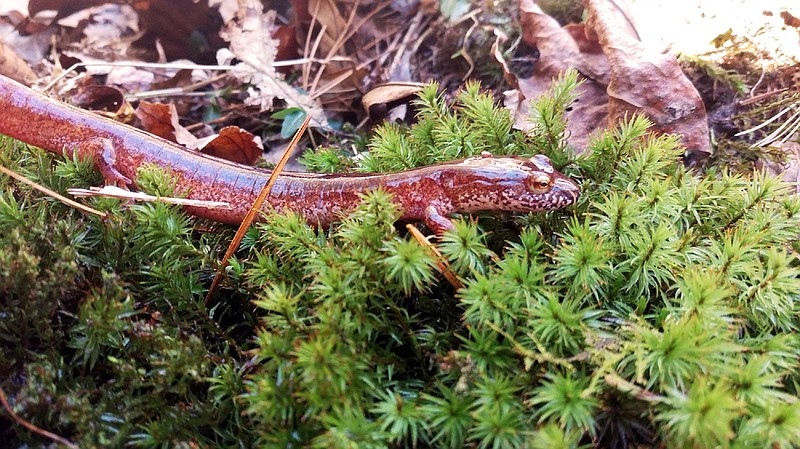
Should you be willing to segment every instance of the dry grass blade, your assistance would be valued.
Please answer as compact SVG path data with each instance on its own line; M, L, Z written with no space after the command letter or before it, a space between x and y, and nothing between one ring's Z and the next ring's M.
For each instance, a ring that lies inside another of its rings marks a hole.
M799 109L780 126L770 134L754 144L754 146L762 147L767 146L777 141L784 142L790 138L797 130L800 125L800 109ZM794 104L793 108L800 106L800 103Z
M790 106L783 109L764 122L756 126L743 131L739 132L733 135L737 137L755 132L775 121L788 112L792 110L793 106Z
M796 94L773 103L774 107L788 101L788 105L783 107L780 111L772 115L766 120L755 126L735 134L736 137L754 133L768 127L770 125L779 125L776 129L769 131L769 127L767 130L769 134L751 145L753 147L767 147L777 142L782 144L794 136L800 128L800 103L798 95ZM790 113L793 113L782 123L777 120Z
M437 263L437 267L442 274L451 284L457 291L464 287L463 283L458 278L452 271L448 262L435 246L433 246L427 238L412 224L407 224L406 228L422 246L428 248L435 256Z
M640 400L652 403L657 403L667 401L665 397L654 393L646 389L632 383L626 380L614 373L604 375L605 382L610 386L622 392L630 395Z
M205 303L207 306L222 278L229 259L238 248L246 232L255 219L272 188L278 176L284 167L297 144L300 138L307 128L312 118L308 113L305 120L294 136L280 160L272 172L270 177L253 204L240 225L223 258L216 274L213 280L205 299Z
M122 189L115 186L106 186L102 188L92 187L88 189L71 188L66 191L75 197L94 197L98 196L129 200L133 201L160 202L185 206L190 206L208 208L231 208L228 202L197 200L169 197L161 197L149 195L142 192L134 192Z
M64 203L80 210L84 212L94 214L102 218L106 218L107 214L103 212L81 204L63 196L20 175L1 165L0 166L0 172L9 176L18 181L30 186L35 189Z

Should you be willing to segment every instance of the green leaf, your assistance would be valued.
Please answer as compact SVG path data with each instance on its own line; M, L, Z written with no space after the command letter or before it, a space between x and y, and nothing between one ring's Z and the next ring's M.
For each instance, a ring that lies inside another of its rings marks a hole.
M304 121L307 114L302 108L292 107L277 112L272 116L279 119L283 118L280 134L282 139L288 139L292 137L300 127Z

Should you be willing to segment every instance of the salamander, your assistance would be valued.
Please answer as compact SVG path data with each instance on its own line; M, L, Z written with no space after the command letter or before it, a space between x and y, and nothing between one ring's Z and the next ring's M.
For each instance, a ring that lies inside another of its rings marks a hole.
M485 153L476 157L393 173L379 174L318 174L291 172L281 172L264 206L265 209L290 210L301 213L310 224L326 226L356 205L360 194L379 188L389 191L402 211L401 221L422 221L437 232L452 228L450 214L483 211L506 211L531 212L558 209L574 203L580 194L580 186L553 168L547 156L520 157L516 156L497 157ZM170 171L177 184L177 191L184 192L191 199L228 202L231 208L186 207L187 213L228 224L240 223L271 174L270 170L257 169L188 150L174 143L112 120L52 99L0 75L0 133L34 146L70 157L76 152L82 157L91 157L107 183L135 186L138 168L150 162Z

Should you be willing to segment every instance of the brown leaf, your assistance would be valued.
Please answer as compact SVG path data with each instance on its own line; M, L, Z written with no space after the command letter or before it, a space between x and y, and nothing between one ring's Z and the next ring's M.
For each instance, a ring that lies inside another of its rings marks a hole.
M382 111L384 112L396 105L407 101L411 99L424 88L424 84L412 82L390 82L376 86L364 95L362 99L362 107L374 118Z
M151 84L150 89L156 90L163 89L167 89L186 86L192 84L192 70L186 69L179 69L174 75L167 79L162 81L154 82Z
M29 86L37 79L36 75L27 63L10 47L0 41L0 74L6 76L19 82Z
M172 0L168 1L152 0L135 0L131 5L139 15L140 26L145 32L134 44L151 52L151 57L155 55L157 44L162 48L168 60L181 59L189 59L198 63L214 63L217 49L224 47L224 43L219 35L222 24L222 20L217 8L209 7L208 0Z
M577 68L582 74L586 71L582 68L585 64L580 49L569 33L559 25L555 19L544 13L538 5L532 0L521 0L520 5L521 14L520 21L523 33L523 41L529 46L538 49L540 55L535 70L538 75L548 79L569 68Z
M217 55L219 64L235 64L230 73L240 81L253 85L248 90L248 96L244 102L249 105L258 105L262 111L271 110L276 97L285 100L289 107L297 106L313 117L313 126L327 127L327 118L317 102L307 94L299 91L283 80L281 75L275 71L274 64L278 49L279 42L273 38L274 26L276 15L275 11L263 12L263 4L254 0L241 2L247 6L239 9L236 21L229 23L223 33L223 37L230 42L230 49L220 49Z
M788 26L796 28L800 28L800 18L798 18L793 15L788 11L782 11L779 16L784 20L784 24Z
M653 130L658 133L674 133L680 135L690 154L690 161L704 159L710 152L709 132L705 107L699 94L692 84L684 75L674 57L656 52L647 48L631 34L628 20L605 0L584 0L589 14L587 26L593 29L604 52L610 63L611 77L607 90L609 98L608 119L609 126L614 126L625 117L637 113L645 114L654 124Z
M600 44L597 40L595 35L586 29L586 24L582 23L578 24L567 24L563 28L575 42L582 56L583 66L579 67L579 71L588 77L606 87L610 81L610 70L609 63Z
M141 37L134 42L135 45L148 51L151 60L155 60L158 56L156 49L156 41L169 60L180 59L190 59L199 63L214 63L216 50L224 45L218 33L223 22L216 8L209 7L208 0L173 0L167 1L145 0L29 0L29 10L31 17L44 10L56 10L55 22L79 11L104 4L130 5L139 15L139 27L144 31Z
M790 141L780 142L772 146L774 150L783 153L785 157L785 163L770 162L762 160L758 160L756 168L760 170L765 170L770 174L776 176L780 176L785 182L790 183L794 188L795 194L800 195L800 143Z
M608 103L605 88L598 83L590 79L584 78L581 86L577 88L577 98L565 115L567 122L567 141L576 153L580 153L585 149L593 133L606 127L608 114L607 109ZM519 89L506 92L505 106L514 113L515 123L515 128L525 131L531 130L528 105L530 99L534 99L539 96L548 94L553 78L534 77L519 80ZM520 93L528 99L520 102L519 97Z
M553 79L566 70L573 67L578 69L583 76L583 84L578 88L576 101L566 114L567 124L568 143L577 152L582 152L593 132L606 126L607 112L607 98L602 80L608 77L608 65L604 55L597 56L596 50L580 29L573 26L561 27L556 20L546 14L531 0L520 0L521 15L520 20L523 26L523 39L525 43L538 49L540 54L532 76L518 80L519 89L506 92L505 106L514 114L516 128L526 131L530 129L528 105L529 101L548 92Z
M296 27L294 26L276 25L271 37L279 42L276 55L276 61L282 61L297 58L299 51L299 47L296 35ZM277 69L280 71L287 73L291 73L292 67L287 66Z
M76 94L71 97L73 103L82 108L95 111L102 111L114 114L118 112L125 103L123 94L117 89L109 86L97 85L87 85L82 87Z
M261 155L263 151L260 145L260 139L243 129L233 126L229 126L222 129L217 137L209 142L205 147L201 149L202 153L222 158L230 161L248 165L254 165Z
M514 112L517 128L527 129L527 106L519 97L534 98L547 90L553 77L570 67L576 68L584 78L579 98L567 114L570 145L582 149L593 131L600 128L616 126L623 117L636 113L644 114L655 124L653 130L658 133L675 133L682 136L684 145L690 150L690 161L704 158L709 152L708 128L704 105L698 93L681 71L675 58L645 48L626 13L605 0L584 0L590 14L586 25L570 25L562 27L551 17L543 13L533 0L520 0L521 18L524 42L539 49L540 55L533 77L519 80L519 91L507 93L506 105Z
M170 141L179 143L191 147L191 142L198 140L188 131L178 123L178 116L174 105L170 104L159 104L141 101L136 111L136 115L141 122L142 129Z
M340 39L344 33L348 33L347 22L340 12L337 6L338 2L331 0L308 0L308 12L312 19L317 22L316 27L320 26L325 30L320 41L319 52L323 57L327 56L331 50L336 50Z
M491 52L496 61L499 63L503 72L504 80L513 88L519 90L519 83L517 75L512 72L500 49L500 45L506 42L508 39L507 35L499 29L495 29L494 32L496 38L491 48Z

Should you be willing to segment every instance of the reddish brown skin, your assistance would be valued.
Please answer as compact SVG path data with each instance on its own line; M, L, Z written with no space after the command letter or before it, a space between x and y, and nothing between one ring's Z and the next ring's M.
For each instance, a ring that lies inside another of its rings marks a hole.
M278 177L264 208L281 210L288 209L299 212L312 224L326 226L357 204L359 194L381 188L391 193L403 212L402 220L423 221L438 231L452 227L446 216L455 213L467 213L486 210L530 212L557 209L574 203L581 190L572 180L552 169L548 158L496 157L487 155L390 174L315 174L284 172ZM92 157L108 183L135 183L138 169L144 164L152 163L169 170L175 178L178 191L187 192L190 199L229 202L230 209L186 207L190 214L229 224L240 223L272 172L237 164L185 149L176 144L131 127L51 99L0 75L0 133L46 150L70 156L75 152ZM535 182L548 181L545 189Z

